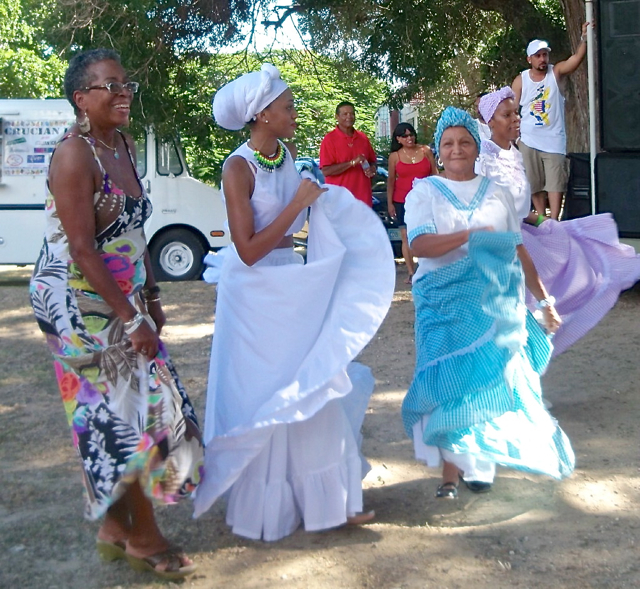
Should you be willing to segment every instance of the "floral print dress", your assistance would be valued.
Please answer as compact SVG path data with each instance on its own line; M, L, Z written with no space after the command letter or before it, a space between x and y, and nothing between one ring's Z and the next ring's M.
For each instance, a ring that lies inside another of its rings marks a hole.
M97 519L124 494L128 485L138 479L147 496L160 503L172 503L194 490L201 477L203 449L195 412L162 343L155 358L150 361L134 351L120 319L88 282L70 255L68 239L56 211L54 196L47 189L45 242L31 278L30 295L37 322L54 357L55 373L73 438L82 466L87 503L86 515L90 519ZM96 154L92 138L75 134L88 142L103 175L103 188L94 195L97 228L106 211L110 215L108 225L100 229L95 239L96 248L115 279L132 304L152 324L140 294L146 280L144 224L151 214L151 204L143 189L140 197L127 196L109 178Z

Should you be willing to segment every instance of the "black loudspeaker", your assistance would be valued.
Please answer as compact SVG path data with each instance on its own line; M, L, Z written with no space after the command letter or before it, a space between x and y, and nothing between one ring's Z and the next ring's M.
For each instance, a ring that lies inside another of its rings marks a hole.
M568 155L570 166L569 178L562 217L563 221L591 215L591 188L590 157L590 153L570 153Z
M601 153L596 156L596 170L597 204L598 212L608 212L612 213L618 225L619 232L622 237L640 237L640 152L636 153Z
M602 148L607 151L640 151L640 0L599 0L599 20L596 31L599 35L600 60L599 65L600 78L601 142Z

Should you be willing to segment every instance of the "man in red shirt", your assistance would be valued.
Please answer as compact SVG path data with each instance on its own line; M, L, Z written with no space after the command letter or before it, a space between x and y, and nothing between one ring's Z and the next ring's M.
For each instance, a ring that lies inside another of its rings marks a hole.
M372 194L371 179L376 173L376 155L367 136L354 128L355 118L355 109L353 104L345 101L340 103L336 108L336 116L337 124L336 128L325 136L320 147L320 166L327 183L345 187L359 200L372 207Z

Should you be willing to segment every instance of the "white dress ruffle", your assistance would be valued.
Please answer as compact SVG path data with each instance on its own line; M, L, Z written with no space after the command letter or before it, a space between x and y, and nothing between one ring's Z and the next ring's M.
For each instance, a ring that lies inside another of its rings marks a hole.
M223 494L229 492L227 520L235 533L254 539L277 540L293 532L303 520L306 530L320 530L340 525L362 508L361 480L369 467L360 454L360 429L374 381L369 369L352 361L376 333L391 304L395 283L395 266L386 231L374 212L341 187L327 186L327 190L310 209L307 265L291 249L275 250L250 268L241 261L232 245L222 258L205 418L205 474L195 499L195 517L201 515Z

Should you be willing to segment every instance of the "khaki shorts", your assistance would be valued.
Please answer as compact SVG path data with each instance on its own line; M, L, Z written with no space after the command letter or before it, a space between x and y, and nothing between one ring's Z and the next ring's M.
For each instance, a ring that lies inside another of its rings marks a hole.
M566 156L562 154L544 152L529 147L520 141L518 146L523 159L527 177L531 186L531 192L534 194L542 191L563 193L566 191L568 179L568 166Z

